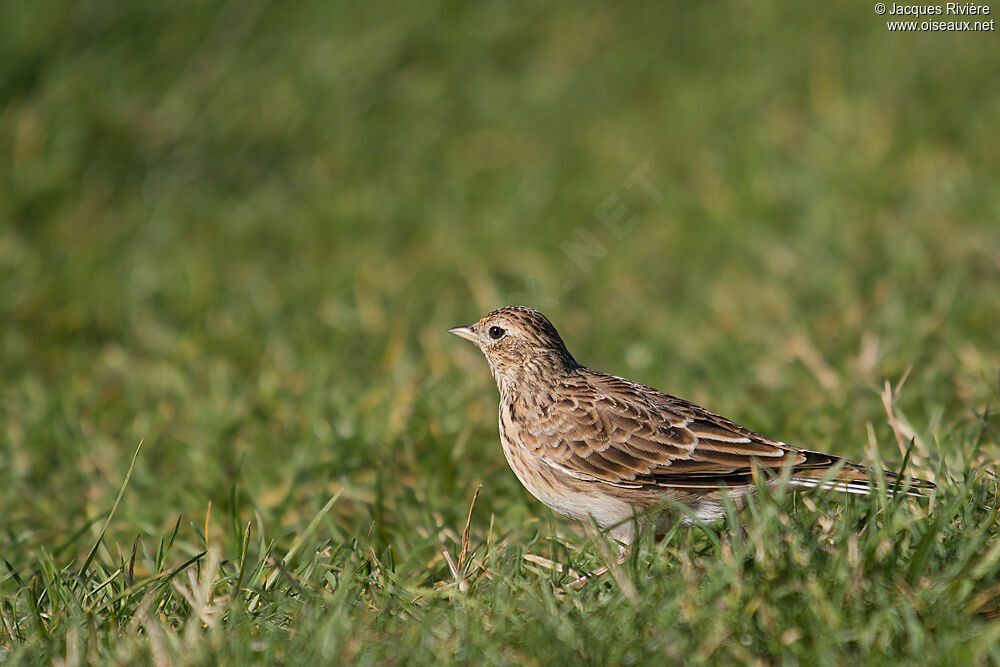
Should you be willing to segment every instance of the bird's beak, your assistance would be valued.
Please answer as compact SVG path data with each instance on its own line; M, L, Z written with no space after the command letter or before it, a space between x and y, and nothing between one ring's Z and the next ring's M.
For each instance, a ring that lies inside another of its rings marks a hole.
M448 333L450 333L470 341L476 342L476 334L471 326L459 326L448 329Z

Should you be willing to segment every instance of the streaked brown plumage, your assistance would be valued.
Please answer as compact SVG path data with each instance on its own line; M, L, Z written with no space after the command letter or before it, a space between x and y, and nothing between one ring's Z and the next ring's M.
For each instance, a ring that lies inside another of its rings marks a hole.
M694 404L628 380L590 370L574 361L553 325L538 311L524 307L504 307L490 313L473 325L448 330L477 344L486 356L500 391L499 427L502 446L510 467L531 494L558 513L579 520L592 518L613 537L629 545L634 538L634 527L648 520L642 512L663 505L665 497L672 497L692 509L697 517L708 520L722 515L721 493L728 493L737 505L742 497L756 490L754 471L791 467L789 485L813 487L839 466L824 486L852 493L868 493L870 479L865 469L831 455L799 449L765 437ZM910 480L911 494L934 485L921 480Z

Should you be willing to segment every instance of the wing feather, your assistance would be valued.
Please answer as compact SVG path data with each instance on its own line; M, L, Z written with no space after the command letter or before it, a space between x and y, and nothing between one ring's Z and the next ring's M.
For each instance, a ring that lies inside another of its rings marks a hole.
M815 478L840 460L834 457L801 450L770 439L693 404L619 378L582 369L575 377L566 380L550 406L511 411L511 431L526 448L537 453L549 465L573 476L631 488L703 488L751 484L754 465L771 468L792 465L793 473Z

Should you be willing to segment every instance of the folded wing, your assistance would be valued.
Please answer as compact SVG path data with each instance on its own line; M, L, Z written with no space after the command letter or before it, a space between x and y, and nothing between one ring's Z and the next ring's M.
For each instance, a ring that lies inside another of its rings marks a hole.
M553 404L533 410L531 418L512 412L511 432L521 444L552 467L576 478L632 489L737 487L752 484L754 468L777 471L790 465L792 483L802 486L821 486L859 493L868 491L868 474L863 468L842 462L838 457L794 448L770 439L686 401L619 378L588 371L564 387ZM834 484L820 482L824 475L838 465Z

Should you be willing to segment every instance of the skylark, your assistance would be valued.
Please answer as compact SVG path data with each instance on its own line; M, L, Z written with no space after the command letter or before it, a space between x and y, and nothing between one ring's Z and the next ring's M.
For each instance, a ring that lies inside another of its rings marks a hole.
M475 324L451 328L449 332L475 343L485 355L500 391L499 426L501 444L510 467L529 493L559 514L581 521L592 517L604 531L627 547L645 522L656 519L658 532L668 519L650 512L670 497L686 505L699 520L714 520L723 515L722 493L728 493L735 505L758 488L753 477L761 472L774 485L783 467L789 467L788 486L829 488L864 495L870 492L869 471L832 455L800 449L759 434L692 403L623 378L592 371L575 361L548 318L528 307L507 307L492 311ZM920 479L908 479L907 492L916 495L935 486ZM886 470L885 476L891 480L898 476Z

